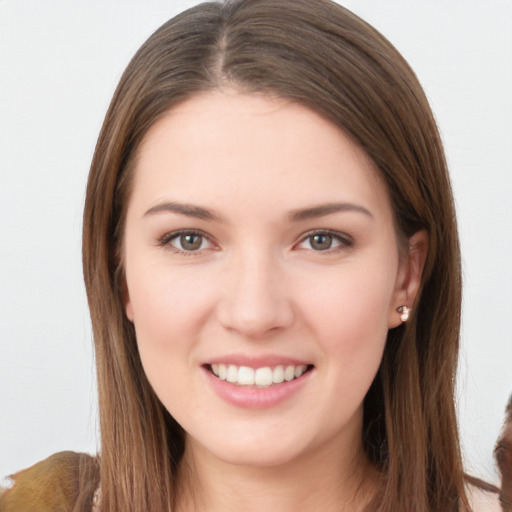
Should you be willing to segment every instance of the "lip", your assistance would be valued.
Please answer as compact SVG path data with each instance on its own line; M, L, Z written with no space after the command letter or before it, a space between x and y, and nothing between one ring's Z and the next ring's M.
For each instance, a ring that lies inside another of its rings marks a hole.
M276 406L289 399L299 392L307 383L314 372L314 367L307 371L298 378L290 381L263 388L259 388L239 386L220 379L211 372L206 364L201 367L208 384L221 399L229 404L242 408L249 409L264 409ZM243 365L255 368L266 366L275 366L269 363L269 359L265 359L265 364L261 364L253 359L248 364L247 359L242 363L235 363L233 359L222 358L222 362L230 364L236 364ZM278 364L286 364L281 357ZM216 364L214 359L211 364ZM299 364L308 364L306 363L296 363ZM292 362L287 364L296 364Z
M204 366L210 366L213 364L230 364L238 366L245 366L255 369L265 367L274 367L279 365L286 366L290 365L297 366L303 365L308 366L312 365L311 361L300 360L295 358L291 358L286 356L274 355L270 355L250 357L250 356L238 354L232 354L214 358L208 360L203 363Z

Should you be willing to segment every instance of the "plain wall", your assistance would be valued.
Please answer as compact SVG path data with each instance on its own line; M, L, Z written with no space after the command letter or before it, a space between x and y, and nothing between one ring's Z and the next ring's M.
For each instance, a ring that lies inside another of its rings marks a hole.
M137 48L163 22L195 1L143 0L70 2L63 0L0 0L0 476L26 467L58 450L96 451L98 447L96 399L91 332L81 272L81 216L87 172L105 111L122 71ZM464 297L462 351L458 397L461 433L468 471L497 483L492 453L502 422L506 398L512 391L512 104L512 1L506 0L411 1L407 0L349 0L340 2L378 28L399 49L412 66L424 86L438 120L451 170L459 218L464 264Z

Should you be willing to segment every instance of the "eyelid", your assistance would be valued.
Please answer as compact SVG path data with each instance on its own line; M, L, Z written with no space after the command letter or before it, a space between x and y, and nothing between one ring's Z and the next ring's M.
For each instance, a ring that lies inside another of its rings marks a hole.
M204 250L212 249L218 248L216 244L208 234L201 230L197 229L181 229L166 233L157 239L157 245L176 253L191 256L202 254ZM299 239L292 248L296 248L310 237L317 235L328 235L335 239L340 244L332 248L327 249L324 251L314 251L314 249L308 249L315 252L327 254L335 252L341 248L352 247L354 244L354 239L345 233L329 229L315 229L302 234ZM183 235L197 235L202 237L207 240L211 247L194 251L190 251L182 250L170 244L171 241Z
M298 246L304 242L309 238L316 235L326 235L330 236L340 243L339 245L333 248L330 248L323 251L314 251L314 249L309 249L317 253L328 254L347 247L351 247L355 244L353 238L346 234L345 233L329 229L315 229L302 234L298 242L294 246L294 248Z
M162 236L158 238L157 242L158 246L165 248L175 253L184 255L189 256L200 255L206 250L217 247L215 243L212 240L210 236L201 230L195 229L181 229L179 230L173 231L166 233ZM196 235L200 236L206 240L212 247L205 249L201 249L194 251L188 251L180 249L172 245L171 241L183 235Z

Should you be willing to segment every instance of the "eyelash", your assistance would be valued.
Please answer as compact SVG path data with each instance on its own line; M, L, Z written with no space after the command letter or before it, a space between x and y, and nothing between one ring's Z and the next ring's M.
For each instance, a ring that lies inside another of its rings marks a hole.
M323 250L305 249L322 254L330 254L353 246L354 242L352 238L339 232L327 229L319 229L307 233L301 236L300 240L293 246L294 248L302 244L315 236L321 235L330 237L340 244L336 247ZM195 230L180 230L167 233L158 240L158 246L168 248L174 253L186 256L196 256L202 253L204 249L192 250L184 250L172 245L171 242L182 236L192 235L193 236L198 236L206 240L211 244L213 243L207 235L201 231Z
M318 250L310 249L317 253L324 254L331 254L339 251L345 248L351 248L354 244L354 240L347 235L339 232L327 229L319 229L307 233L301 237L300 241L293 247L295 247L314 237L319 235L328 236L339 243L339 245L333 248L329 248L325 250Z
M197 251L189 250L183 250L176 247L171 244L172 241L182 236L192 235L193 236L198 236L212 244L210 238L204 233L200 231L196 230L181 230L168 233L161 237L158 241L158 245L169 249L174 253L186 256L196 256L201 254L202 250L195 250Z

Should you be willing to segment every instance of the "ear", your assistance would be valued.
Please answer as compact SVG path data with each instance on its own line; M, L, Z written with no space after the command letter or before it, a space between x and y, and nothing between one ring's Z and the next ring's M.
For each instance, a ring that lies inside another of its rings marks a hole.
M397 311L400 306L406 306L409 308L413 308L420 285L423 271L428 252L428 234L424 229L415 233L408 241L406 250L402 256L399 265L393 298L390 305L388 327L392 328L396 327L402 323L400 312Z
M129 321L133 323L134 321L134 315L132 306L130 301L129 298L127 302L125 302L125 307L126 315Z
M133 323L134 321L134 315L133 308L130 297L127 284L126 281L126 277L123 278L122 288L121 292L126 315L129 321Z

